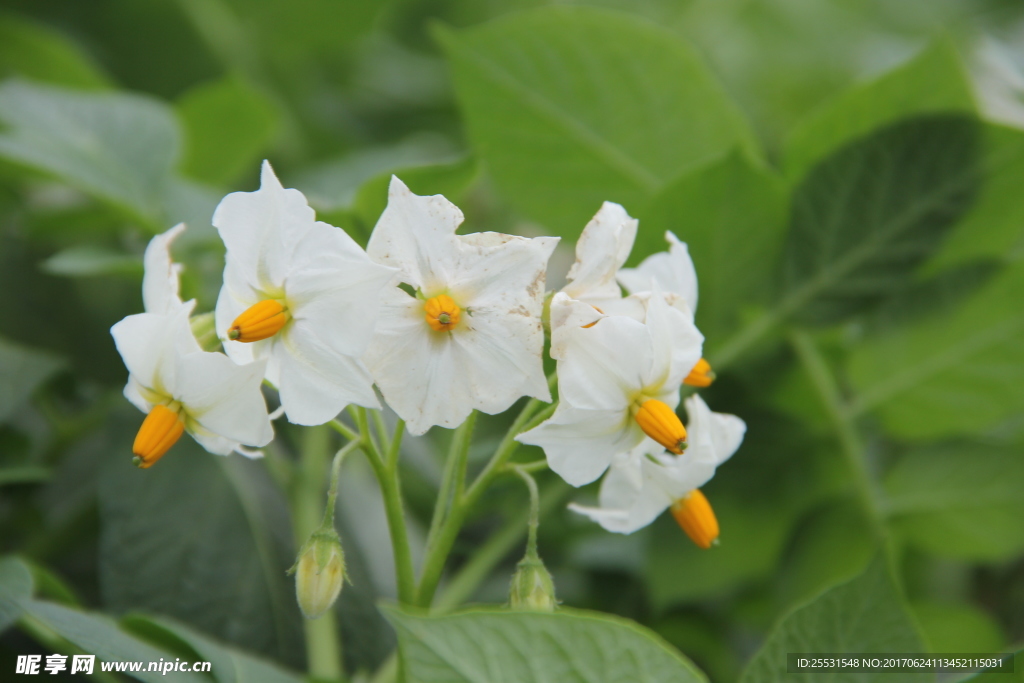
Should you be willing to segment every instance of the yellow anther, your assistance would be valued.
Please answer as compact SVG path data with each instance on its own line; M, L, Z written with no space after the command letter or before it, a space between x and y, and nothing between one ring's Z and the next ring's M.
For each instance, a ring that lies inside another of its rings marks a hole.
M134 461L137 466L144 469L152 466L174 445L184 432L185 424L180 413L173 410L164 405L155 405L143 422L138 432L133 445Z
M228 331L227 335L230 340L242 342L253 342L269 338L281 330L292 319L287 309L279 300L267 299L253 305L237 317Z
M448 331L454 329L460 321L461 309L449 295L439 295L426 300L424 304L425 319L430 327L436 331Z
M695 489L686 496L674 502L671 508L672 515L683 530L696 545L703 549L707 549L716 544L719 534L719 525L708 500L699 489Z
M653 399L647 399L637 409L634 417L644 433L674 454L681 454L686 447L686 432L685 428L673 409L663 402Z
M600 319L593 322L583 326L581 326L585 329L591 328L598 323ZM597 312L603 315L604 311L596 306L592 306Z
M688 375L683 381L684 384L701 388L710 386L716 376L707 360L702 357L691 370Z

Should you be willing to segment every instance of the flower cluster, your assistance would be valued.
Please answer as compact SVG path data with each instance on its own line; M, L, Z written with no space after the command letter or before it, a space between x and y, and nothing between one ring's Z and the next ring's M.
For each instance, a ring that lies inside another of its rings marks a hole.
M364 250L342 230L318 220L300 191L284 188L265 161L258 191L229 193L218 206L212 219L227 249L223 284L214 314L221 351L204 350L195 333L194 301L181 302L178 266L169 252L183 225L153 238L145 254L144 313L126 317L111 330L129 372L125 396L146 414L133 448L139 467L151 467L187 431L211 453L254 455L274 437L261 383L277 388L282 412L292 424L316 425L331 421L350 404L379 409L378 392L413 434L461 425L474 410L499 414L523 396L552 401L544 371L545 321L550 329L550 356L556 360L559 403L551 418L516 438L544 449L550 469L577 487L605 475L597 507L572 507L612 531L627 533L645 526L668 507L695 543L707 548L718 536L717 522L700 488L738 447L746 427L738 417L713 413L696 394L685 401L688 428L676 414L682 386L708 386L714 377L702 354L703 337L694 325L697 291L696 274L685 245L669 232L670 251L652 256L634 269L625 268L638 226L618 204L605 203L581 235L568 284L545 304L545 272L558 238L527 238L490 232L456 235L464 215L442 196L415 196L397 177L391 180L388 204Z

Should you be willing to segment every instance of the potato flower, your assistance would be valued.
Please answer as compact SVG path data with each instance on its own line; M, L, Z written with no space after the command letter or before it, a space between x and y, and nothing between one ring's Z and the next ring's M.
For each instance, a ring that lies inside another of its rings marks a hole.
M240 366L222 354L203 351L193 335L188 319L194 303L189 301L170 313L145 313L128 316L110 328L116 346L129 372L129 379L124 391L126 398L147 415L137 435L133 448L138 466L147 469L163 456L186 430L203 446L212 453L226 455L237 449L240 444L263 447L273 438L273 432L260 388L265 365L262 361Z
M699 547L708 548L718 538L718 524L710 505L699 488L712 478L717 467L734 453L742 442L747 425L734 415L713 412L697 394L684 401L688 417L687 429L689 448L681 455L670 455L649 438L628 454L616 457L602 483L599 498L599 507L589 507L573 504L569 508L587 516L609 531L628 534L648 525L669 507L678 523Z
M372 339L382 289L393 279L394 269L374 263L343 230L317 220L301 191L283 188L268 162L264 162L260 189L254 192L238 192L227 195L215 210L213 221L227 248L223 286L216 307L216 324L225 336L224 349L234 361L244 364L260 358L267 361L266 378L278 388L282 406L290 422L305 425L319 425L335 417L349 403L379 408L369 372L360 359Z
M675 412L679 399L679 384L700 357L703 339L686 314L672 307L657 290L646 301L645 323L627 316L609 315L585 326L565 325L559 333L563 352L558 360L560 403L553 416L537 427L518 436L520 442L542 447L552 470L573 486L581 486L597 479L617 456L627 453L643 442L646 435L671 452L680 454L686 446L686 431Z
M183 305L179 292L182 264L174 263L170 251L171 245L187 229L184 223L179 224L159 235L154 236L149 243L143 257L144 273L142 291L144 310L149 313L172 313Z
M455 235L464 214L443 196L416 196L397 178L391 178L388 204L370 239L366 252L377 262L400 269L400 279L410 291L396 286L385 291L375 338L364 358L387 403L405 421L412 434L421 434L434 425L450 428L460 425L474 408L490 414L502 412L523 395L551 400L541 361L544 337L541 321L546 265L558 239L550 237L527 238L490 232Z

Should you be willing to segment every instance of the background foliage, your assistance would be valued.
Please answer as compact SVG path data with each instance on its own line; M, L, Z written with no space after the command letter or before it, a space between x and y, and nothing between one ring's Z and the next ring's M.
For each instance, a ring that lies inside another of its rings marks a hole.
M0 486L0 671L12 671L17 653L85 652L133 661L178 656L212 660L215 680L295 680L305 668L301 620L285 575L296 547L286 501L308 473L297 454L331 446L326 432L296 433L278 422L279 438L263 463L210 456L185 440L151 472L132 469L128 453L139 416L119 395L126 375L107 330L140 305L141 252L150 236L184 219L190 228L176 249L186 267L183 293L210 311L217 296L224 254L209 221L213 206L227 190L255 188L259 159L270 158L286 184L306 191L321 216L364 242L385 203L387 177L396 172L419 194L443 193L465 209L467 229L561 236L550 279L557 288L582 225L604 200L618 201L642 221L632 262L663 248L665 229L688 241L700 279L699 324L719 380L707 393L712 407L744 416L750 427L743 447L706 488L723 528L721 547L701 552L666 518L631 536L613 536L563 509L596 491L571 492L552 475L541 475L545 511L539 543L567 610L555 615L513 615L486 609L432 618L376 606L395 592L383 510L364 462L347 461L338 508L351 579L338 604L348 673L393 676L396 641L410 680L670 680L773 681L787 651L997 651L1024 642L1024 241L1024 9L1009 0L666 0L567 2L532 0L155 0L149 1L4 0L0 12ZM526 497L512 480L482 502L460 539L439 606L502 602L524 532ZM423 542L450 433L437 429L403 447L403 469L415 542ZM477 431L496 440L507 424L483 417Z

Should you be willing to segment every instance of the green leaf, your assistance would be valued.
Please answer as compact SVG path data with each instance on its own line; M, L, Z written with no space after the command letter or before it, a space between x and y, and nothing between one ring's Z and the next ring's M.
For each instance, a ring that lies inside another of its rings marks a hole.
M20 76L39 81L82 88L106 88L111 83L89 56L64 35L42 24L22 19L14 15L4 14L0 16L0 80L13 76Z
M795 537L786 562L777 575L782 591L783 604L790 605L808 600L827 588L861 573L873 557L875 550L874 540L869 523L858 506L848 499L830 502L809 512Z
M972 88L955 47L949 40L940 40L904 64L884 74L876 80L851 88L820 108L796 127L790 136L785 150L784 165L787 178L798 179L817 162L845 144L878 128L912 116L933 112L975 112Z
M99 490L101 525L100 579L105 606L116 613L143 610L173 617L225 641L297 667L303 664L300 618L291 581L284 575L294 558L286 510L263 465L238 455L225 457L208 454L186 436L151 470L139 470L130 464L130 443L125 440L111 448L112 453L102 473Z
M1005 639L997 622L985 611L971 604L964 604L928 601L912 603L911 607L917 621L920 625L932 652L945 652L956 653L960 652L995 653L1004 647Z
M984 152L981 162L986 180L973 207L952 231L940 250L927 265L927 272L933 272L980 259L1002 259L1015 250L1019 252L1024 231L1024 199L1020 191L1020 180L1024 175L1024 130L993 125L985 125L983 139Z
M845 146L811 170L794 193L790 229L784 251L784 297L781 310L800 312L802 318L831 323L878 301L909 281L916 267L934 251L949 230L971 205L981 178L978 167L978 126L974 120L963 116L935 116L906 120Z
M896 529L914 545L941 556L990 560L1012 558L1024 550L1024 527L1019 523L1024 516L1024 461L1018 448L962 442L932 446L911 453L899 460L885 478L886 509Z
M86 192L130 210L139 217L156 222L160 220L163 205L162 196L178 155L179 135L176 121L169 107L152 98L122 93L89 93L14 81L0 85L0 121L8 127L0 135L0 157L44 171Z
M141 276L144 271L140 257L96 245L82 245L68 248L46 259L40 266L43 271L53 275L73 277L119 274Z
M512 204L556 234L576 235L605 199L621 203L635 215L668 181L739 146L752 150L755 146L746 123L691 48L674 35L628 15L580 7L550 7L508 16L463 32L437 31L449 61L457 95L476 153L485 163L498 188Z
M631 621L598 613L562 609L552 613L515 612L504 609L473 610L449 616L433 617L408 614L394 607L383 607L384 612L398 632L401 658L409 682L457 681L469 683L561 683L568 680L590 683L627 681L638 683L661 681L677 683L706 681L705 677L686 659L653 633Z
M0 634L17 621L23 611L22 602L32 597L34 586L31 572L27 565L16 557L9 556L0 559Z
M654 197L649 208L642 213L640 226L633 252L633 260L666 248L663 233L671 231L687 244L697 270L700 286L697 324L709 340L720 339L737 325L740 307L763 302L770 289L783 234L787 198L782 181L771 172L753 167L742 154L734 153L683 176L669 184Z
M0 338L0 422L5 421L30 398L33 392L44 382L64 366L63 360L47 352L29 348Z
M298 683L303 680L300 676L241 651L224 645L172 619L142 615L130 615L120 622L123 628L143 639L177 645L166 649L178 651L184 648L196 655L195 660L211 662L211 672L218 683L246 683L250 681L262 683Z
M181 167L183 172L190 177L216 185L228 184L247 172L254 176L260 155L264 153L278 128L278 113L272 102L261 92L237 77L229 77L198 85L187 92L177 101L176 108L185 130L185 144Z
M105 616L81 612L48 602L26 599L23 603L25 612L41 624L55 632L75 646L105 662L143 662L143 668L149 662L157 662L167 657L167 653L157 649L121 631L111 619ZM167 677L160 672L139 671L128 674L140 681L155 683L168 681ZM206 676L188 672L175 672L174 680L192 683L201 683L210 681ZM95 670L101 669L97 663Z
M858 394L853 407L854 412L875 411L891 434L906 438L933 438L982 430L1024 409L1024 396L1018 389L1024 378L1024 311L1020 304L1024 291L1024 266L1013 266L978 291L951 314L935 316L884 335L868 339L856 347L849 358L848 375Z
M879 558L872 562L862 574L850 581L826 591L812 601L793 610L776 625L741 677L740 683L771 683L775 681L804 680L807 674L787 674L787 653L918 653L926 650L884 559ZM833 683L873 683L935 680L933 674L881 673L840 673L827 674L827 680Z

